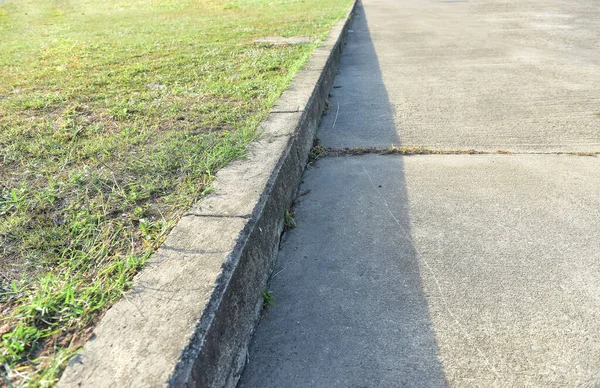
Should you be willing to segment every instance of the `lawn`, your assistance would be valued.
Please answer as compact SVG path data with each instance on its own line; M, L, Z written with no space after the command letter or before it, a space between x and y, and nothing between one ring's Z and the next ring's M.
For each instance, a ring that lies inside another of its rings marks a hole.
M231 160L244 156L246 144L261 135L256 127L331 26L344 15L351 0L0 0L0 244L0 385L53 386L69 358L81 347L105 310L121 296L134 276L187 209L210 190L214 173ZM306 36L314 43L302 45L274 45L253 43L257 39L272 36Z

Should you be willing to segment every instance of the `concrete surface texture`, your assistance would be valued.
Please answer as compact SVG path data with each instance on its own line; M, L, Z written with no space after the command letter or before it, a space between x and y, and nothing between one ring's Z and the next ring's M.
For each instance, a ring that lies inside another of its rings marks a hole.
M366 0L354 23L341 63L342 67L330 100L332 113L325 117L320 137L324 145L337 148L363 146L417 145L438 148L510 149L517 151L577 151L583 148L600 152L600 7L597 0L507 0L443 1L421 0Z
M328 156L316 161L306 173L297 198L295 216L298 227L286 234L270 284L276 304L268 308L256 331L239 387L285 387L598 386L600 382L600 157L556 154L552 152L592 152L600 150L599 58L593 51L599 42L598 8L593 1L387 1L364 0L357 10L330 101L330 109L324 117L318 135L324 145L335 148L386 147L392 144L448 149L509 150L513 155L394 155Z
M277 304L268 310L257 331L241 387L255 387L472 386L561 386L600 383L600 202L600 159L571 156L370 156L325 158L307 173L301 190L312 191L299 199L296 214L298 228L288 233L271 286Z

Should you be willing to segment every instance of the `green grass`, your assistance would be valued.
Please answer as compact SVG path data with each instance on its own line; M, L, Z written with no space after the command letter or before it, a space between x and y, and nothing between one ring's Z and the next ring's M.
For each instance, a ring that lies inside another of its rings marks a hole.
M260 135L255 128L334 22L343 16L351 0L113 0L11 0L0 2L0 254L0 385L53 386L69 358L84 343L101 314L127 289L131 280L181 216L193 203L208 192L215 172L230 161L243 156L247 143ZM256 39L269 36L310 36L314 43L300 46L276 46L252 43Z

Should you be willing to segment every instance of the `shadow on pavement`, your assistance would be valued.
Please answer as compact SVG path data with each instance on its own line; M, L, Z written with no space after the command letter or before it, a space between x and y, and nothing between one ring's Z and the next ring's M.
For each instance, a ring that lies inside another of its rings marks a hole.
M348 35L346 48L341 56L339 71L334 82L334 87L330 93L329 109L323 118L318 136L323 146L334 148L375 147L387 147L400 144L394 119L394 108L390 102L380 67L377 54L371 38L367 19L362 4L358 3L352 25Z
M269 308L258 327L250 349L249 360L239 385L243 387L361 387L384 386L439 387L448 385L443 371L422 285L416 249L411 238L408 200L402 156L369 156L326 157L306 172L300 192L311 191L297 200L296 217L298 227L286 236L271 283L276 305ZM348 125L365 125L365 136L375 136L398 144L392 107L389 102L363 8L359 3L346 49L342 55L340 73L336 79L329 112L323 119L319 135L326 147L344 142L344 129Z

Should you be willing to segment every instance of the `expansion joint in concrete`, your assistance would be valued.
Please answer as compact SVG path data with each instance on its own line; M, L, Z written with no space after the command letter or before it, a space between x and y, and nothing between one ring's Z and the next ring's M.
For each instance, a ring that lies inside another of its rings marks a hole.
M298 113L303 112L303 109L298 109L300 108L293 110L274 110L269 113L274 114Z
M381 155L389 155L391 154L409 156L416 155L555 155L578 156L597 157L600 152L587 152L547 151L549 152L537 151L532 152L522 151L517 152L506 150L487 150L465 149L440 149L421 147L410 147L393 146L389 147L361 147L337 149L333 148L327 148L323 151L319 153L318 158L328 157L351 156L357 156L370 154Z
M213 214L209 214L191 213L191 212L183 215L183 217L191 217L189 216L196 217L217 218L232 218L251 219L253 215L233 215Z

